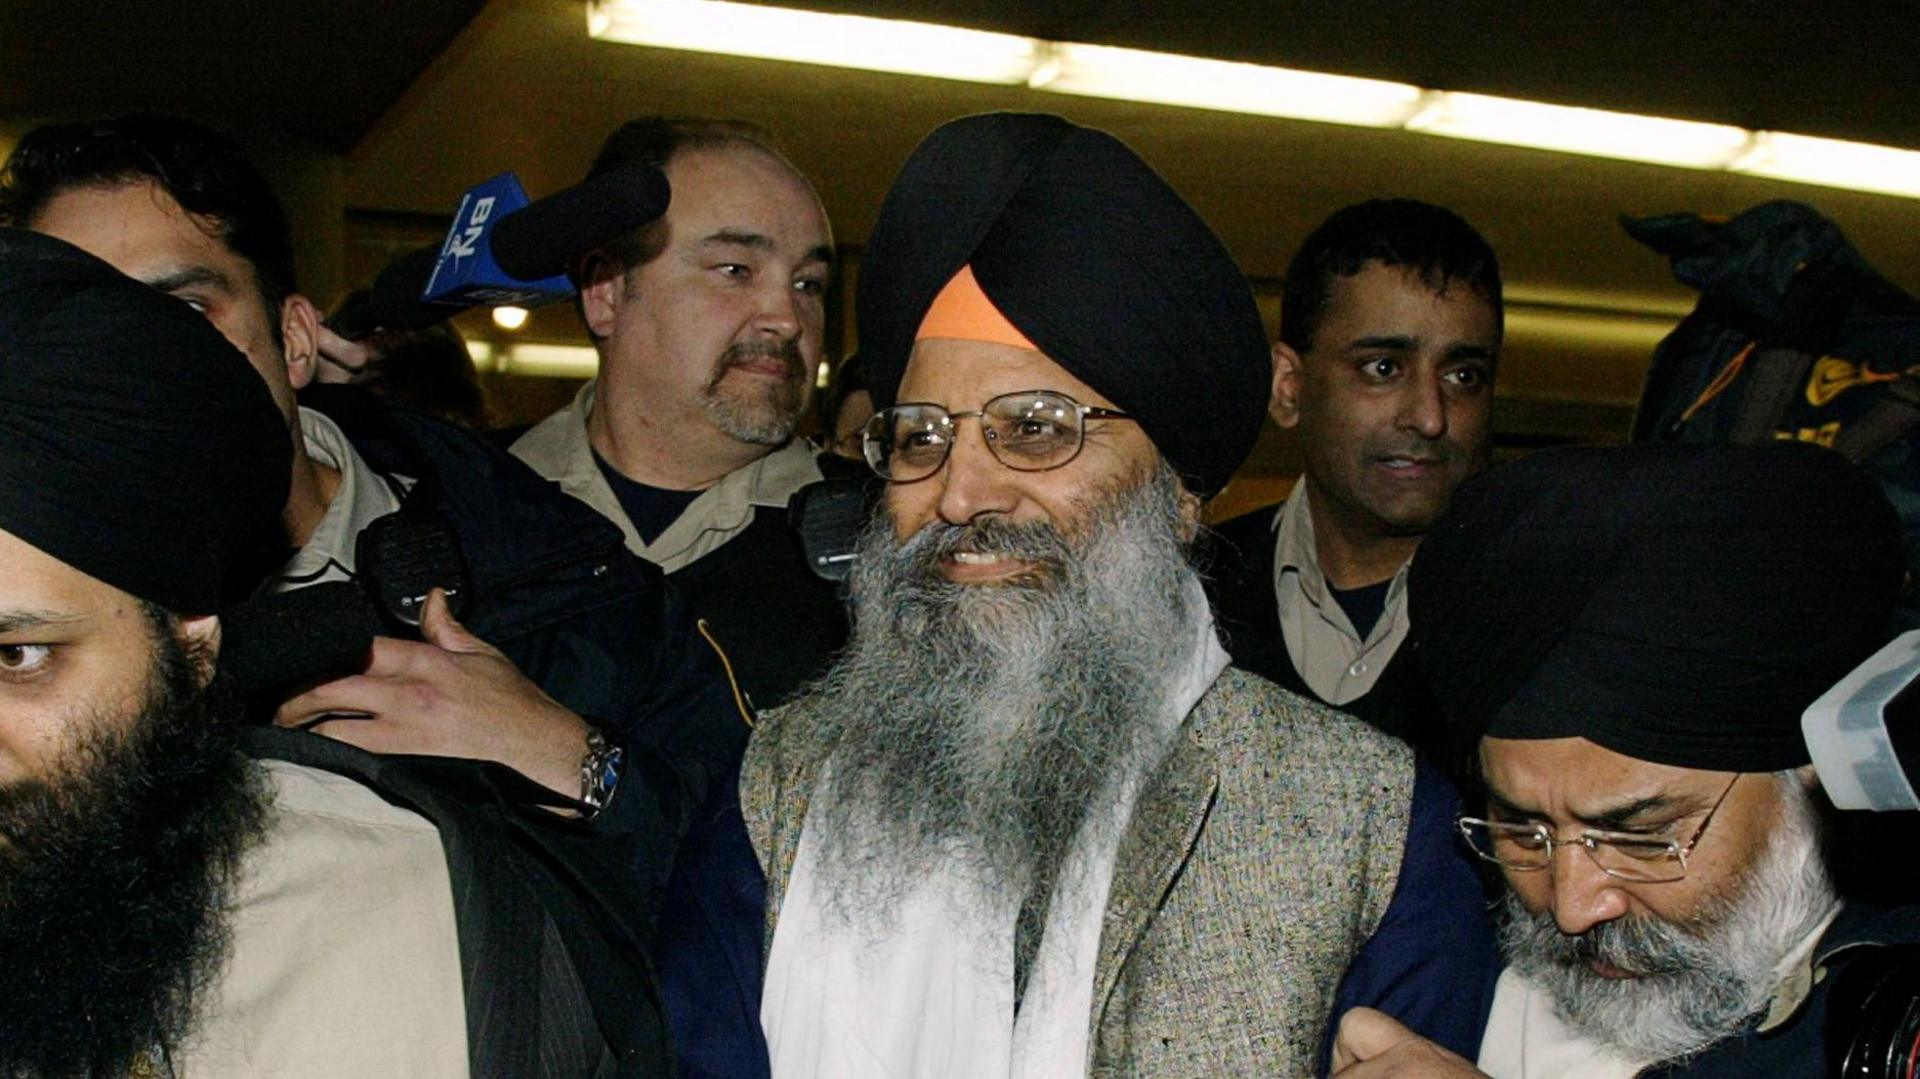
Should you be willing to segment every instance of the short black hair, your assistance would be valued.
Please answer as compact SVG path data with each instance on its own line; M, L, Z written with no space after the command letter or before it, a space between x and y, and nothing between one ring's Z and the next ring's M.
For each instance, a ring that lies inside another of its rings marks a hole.
M1300 353L1309 350L1331 299L1335 278L1356 275L1369 261L1406 269L1438 293L1458 280L1491 305L1497 327L1503 325L1503 294L1497 258L1488 244L1470 224L1449 209L1410 199L1397 198L1371 200L1339 209L1310 233L1288 266L1283 286L1280 341Z
M251 266L257 287L277 336L281 304L296 290L292 238L285 210L271 187L232 138L186 118L147 113L96 121L53 124L34 129L22 138L0 172L0 223L26 228L55 197L77 189L151 181L189 214L209 220L222 244Z
M778 148L771 133L762 126L746 121L682 115L660 115L630 119L605 139L586 176L590 180L624 167L643 163L664 170L676 155L685 151L737 147L754 148L792 167ZM658 253L647 240L659 231L650 224L605 247L627 270L642 264Z

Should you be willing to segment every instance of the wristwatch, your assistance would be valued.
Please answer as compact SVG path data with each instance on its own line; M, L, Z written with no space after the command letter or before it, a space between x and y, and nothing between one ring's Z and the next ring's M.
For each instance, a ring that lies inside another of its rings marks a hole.
M616 792L624 759L624 750L610 741L598 726L589 726L586 735L587 750L580 763L581 792L579 800L586 808L582 818L589 820L595 819L608 805Z

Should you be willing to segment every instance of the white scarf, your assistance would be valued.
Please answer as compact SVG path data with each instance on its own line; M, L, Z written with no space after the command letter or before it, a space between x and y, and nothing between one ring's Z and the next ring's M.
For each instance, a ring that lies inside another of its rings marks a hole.
M894 928L884 939L874 940L833 917L818 872L818 838L804 825L768 959L761 1014L776 1079L1046 1079L1085 1074L1088 1063L1094 968L1123 827L1084 827L1063 869L1061 890L1053 898L1017 1020L1014 1013L1013 958L1018 905L1004 902L983 910L986 888L966 872L959 857L931 866L898 906ZM1229 662L1210 620L1200 581L1190 578L1188 601L1200 615L1189 660L1163 717L1163 746ZM1122 778L1110 823L1129 820L1140 789L1155 760ZM822 769L820 788L830 782L830 766Z

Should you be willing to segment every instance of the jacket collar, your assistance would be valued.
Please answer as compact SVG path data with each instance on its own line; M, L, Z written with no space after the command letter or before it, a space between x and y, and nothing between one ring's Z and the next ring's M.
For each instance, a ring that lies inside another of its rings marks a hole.
M649 544L643 541L598 467L587 433L587 420L595 401L598 381L589 381L569 404L528 430L510 446L511 453L619 526L629 550L670 573L695 562L740 534L752 521L754 507L783 508L797 489L823 477L810 446L798 438L727 476L699 496L666 531Z
M1217 793L1218 779L1211 756L1198 739L1198 731L1210 709L1204 697L1173 743L1136 805L1117 856L1096 964L1091 1029L1097 1034L1121 972L1198 840Z

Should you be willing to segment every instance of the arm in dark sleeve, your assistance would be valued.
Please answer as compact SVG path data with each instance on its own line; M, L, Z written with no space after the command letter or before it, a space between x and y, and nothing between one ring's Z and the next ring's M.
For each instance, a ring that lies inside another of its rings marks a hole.
M1378 928L1356 956L1338 988L1319 1066L1325 1071L1339 1017L1352 1007L1365 1006L1383 1011L1425 1037L1472 1061L1477 1054L1500 964L1484 888L1468 853L1453 837L1458 798L1452 786L1424 761L1418 761L1405 847L1396 889Z

